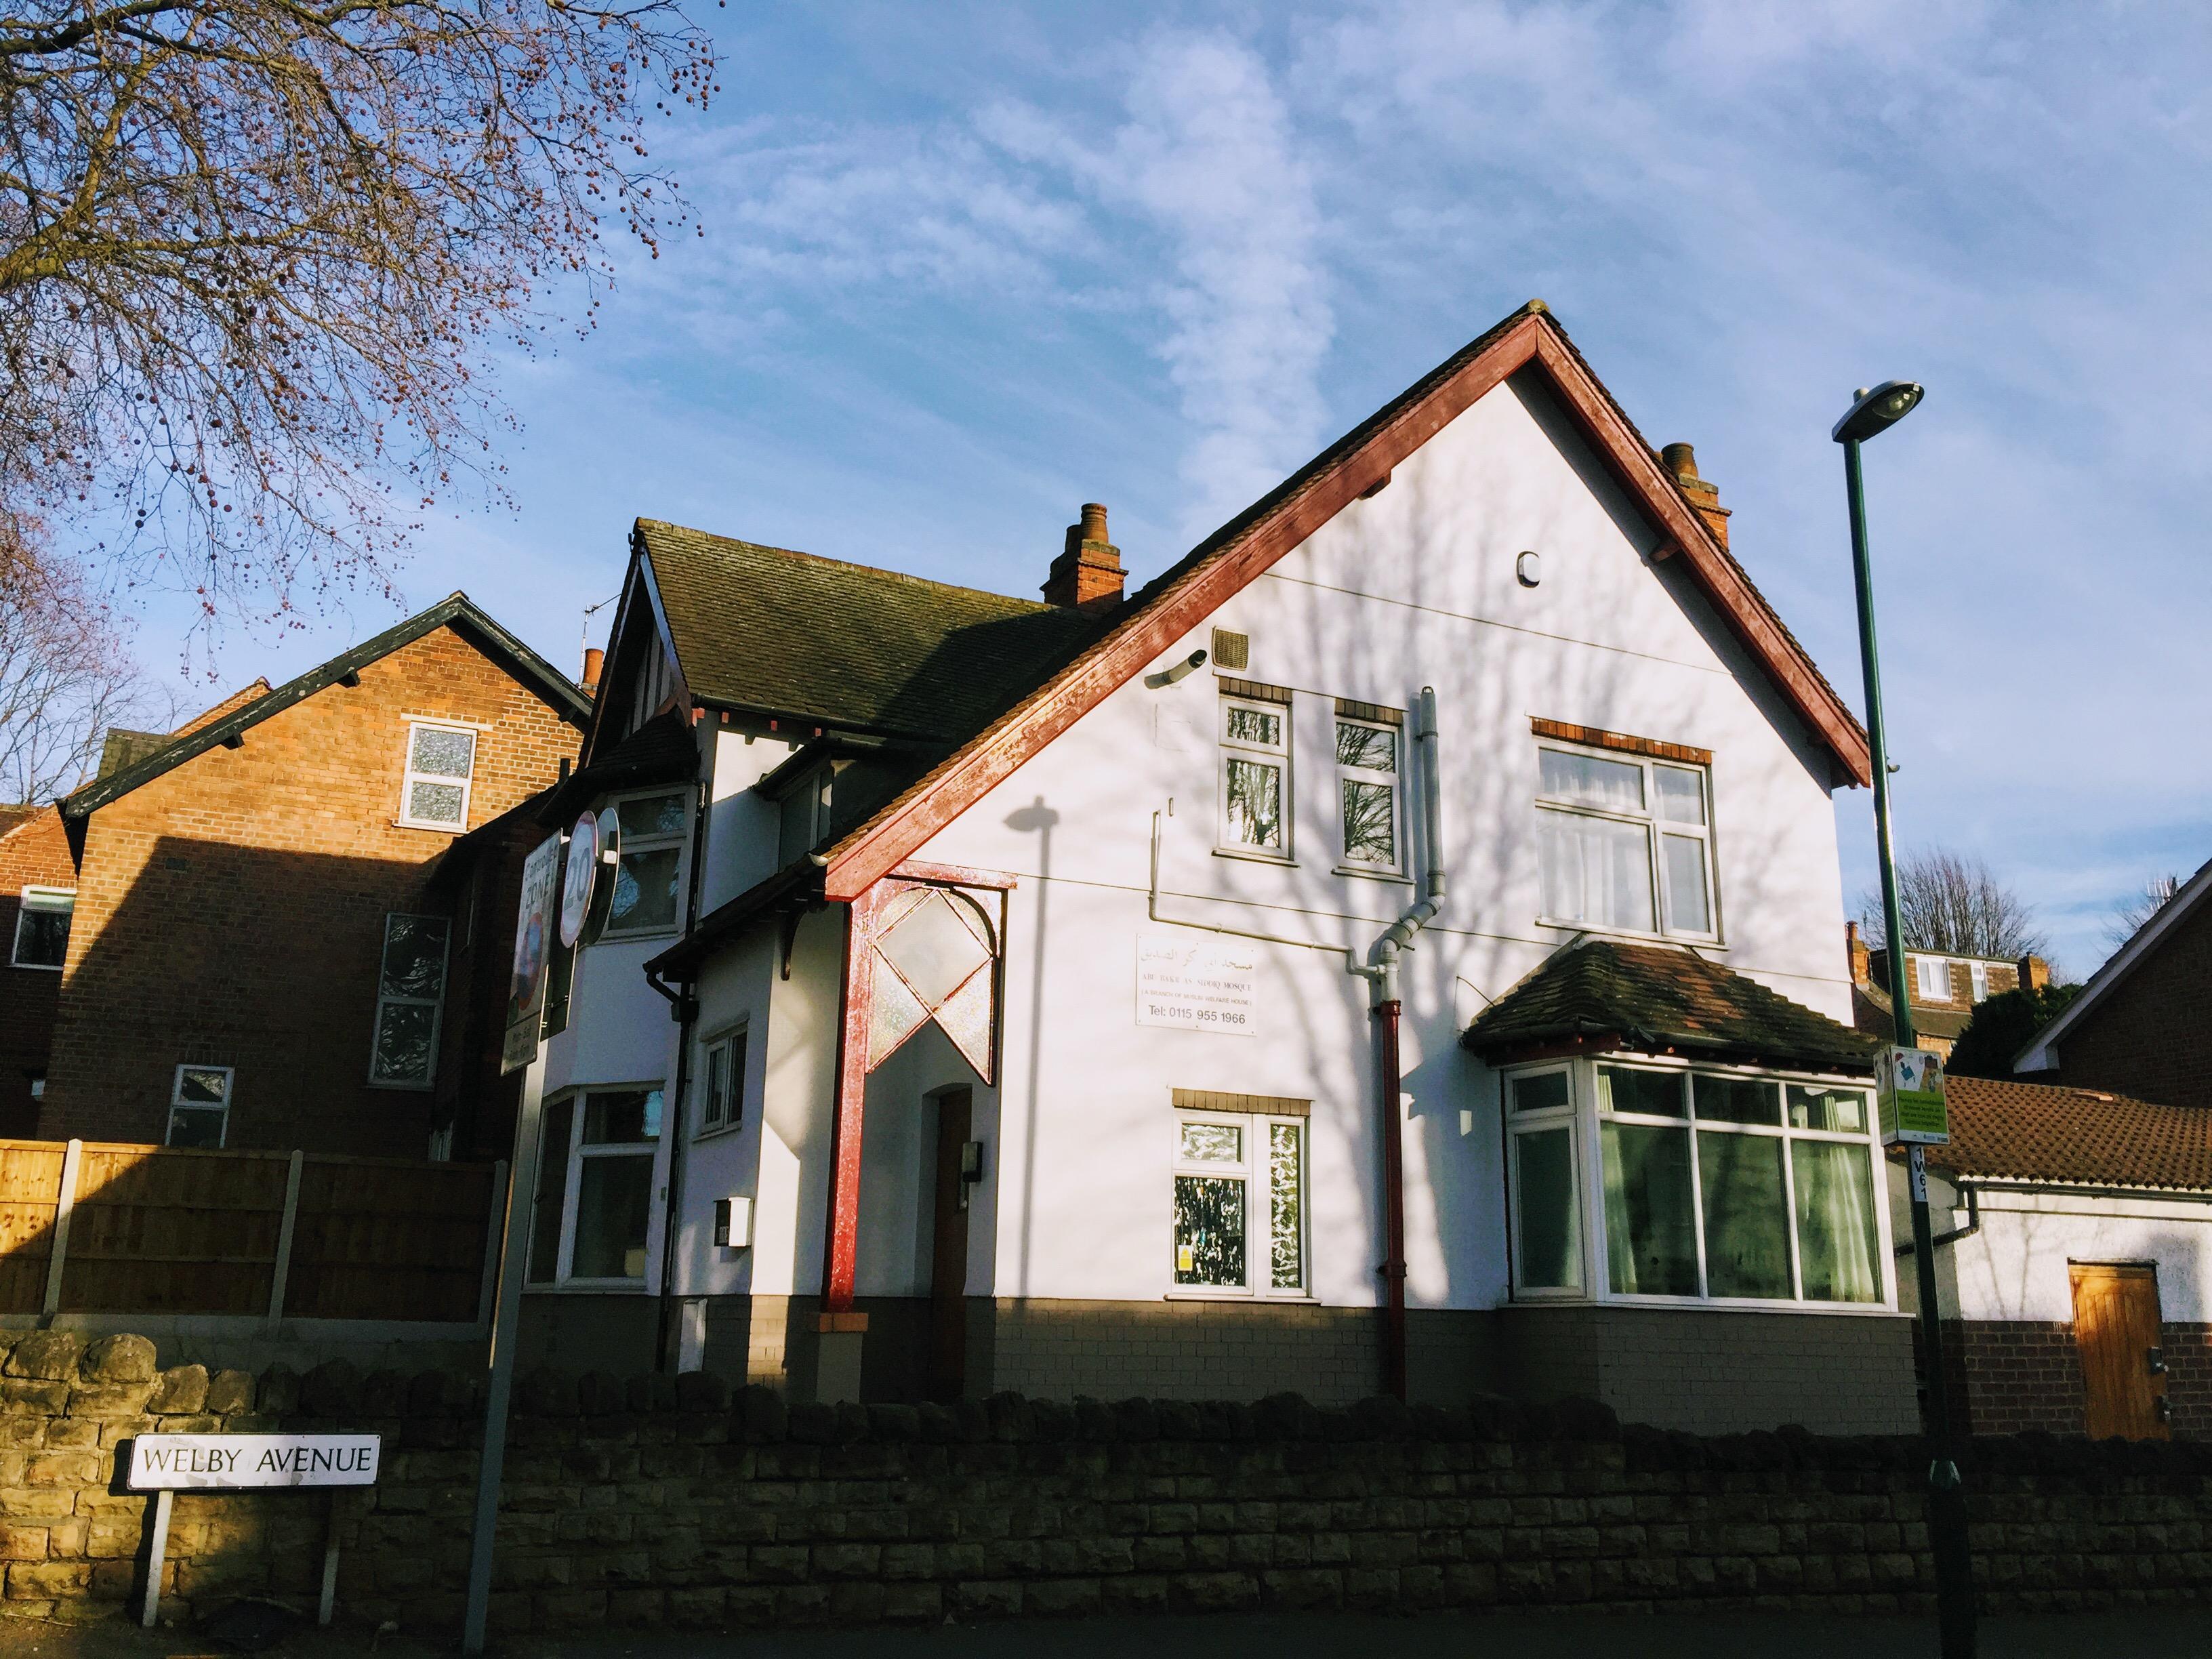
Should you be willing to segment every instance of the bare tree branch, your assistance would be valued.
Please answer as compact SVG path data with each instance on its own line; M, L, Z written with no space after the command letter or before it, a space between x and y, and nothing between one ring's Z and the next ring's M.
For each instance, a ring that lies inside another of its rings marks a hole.
M1900 918L1907 948L1960 956L2013 959L2028 954L2048 955L2047 938L2035 927L2033 908L2002 884L1981 859L1936 847L1908 853L1898 861ZM1875 949L1887 946L1887 933L1880 890L1875 888L1862 896L1860 921L1863 931Z
M2170 872L2148 878L2136 892L2113 906L2104 933L2107 942L2116 950L2123 946L2179 890L2185 878Z

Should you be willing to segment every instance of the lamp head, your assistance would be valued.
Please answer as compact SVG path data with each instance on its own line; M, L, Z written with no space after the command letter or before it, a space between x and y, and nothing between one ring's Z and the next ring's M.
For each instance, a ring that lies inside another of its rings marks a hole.
M1924 397L1924 390L1918 383L1891 380L1870 390L1856 391L1853 405L1832 430L1832 438L1839 443L1865 441L1879 434L1911 411Z

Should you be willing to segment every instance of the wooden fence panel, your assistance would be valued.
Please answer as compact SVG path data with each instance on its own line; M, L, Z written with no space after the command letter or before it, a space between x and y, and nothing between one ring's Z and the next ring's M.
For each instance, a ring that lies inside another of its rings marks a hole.
M62 1310L186 1314L264 1314L268 1308L284 1205L289 1157L281 1152L218 1152L87 1143L82 1151L76 1196L62 1275Z
M495 1200L493 1168L481 1165L404 1164L309 1155L302 1172L285 1303L288 1317L473 1322L478 1317L488 1232Z
M65 1152L63 1143L0 1140L0 1313L39 1313L42 1309Z

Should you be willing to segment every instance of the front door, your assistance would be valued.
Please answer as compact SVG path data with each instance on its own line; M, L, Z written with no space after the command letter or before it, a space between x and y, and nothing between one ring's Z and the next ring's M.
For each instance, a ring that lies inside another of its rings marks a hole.
M938 1127L933 1168L934 1219L931 1278L929 1398L947 1404L962 1397L964 1384L966 1289L969 1243L967 1198L969 1187L963 1181L963 1153L971 1133L971 1094L963 1087L937 1097Z
M2090 1437L2169 1438L2160 1305L2154 1269L2149 1266L2073 1263L2069 1264L2076 1339L2085 1382L2086 1431Z

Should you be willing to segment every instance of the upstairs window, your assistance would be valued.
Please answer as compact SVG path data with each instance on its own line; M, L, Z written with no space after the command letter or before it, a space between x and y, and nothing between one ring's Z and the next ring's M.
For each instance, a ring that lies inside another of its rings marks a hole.
M1970 974L1972 1001L1978 1004L1985 1000L1990 994L1989 965L1977 961L1970 965Z
M403 826L459 832L466 830L477 732L464 726L416 721L410 723L399 822Z
M386 915L372 1043L370 1084L376 1087L428 1090L434 1079L441 1003L446 975L450 923L444 918L393 913Z
M224 1066L184 1064L175 1068L166 1145L179 1147L219 1149L225 1144L228 1106L231 1102L235 1068Z
M701 1080L702 1091L696 1133L702 1136L736 1127L741 1122L748 1034L743 1027L708 1044Z
M1543 920L1556 924L1708 939L1717 936L1711 854L1709 776L1706 769L1630 755L1604 754L1547 745L1540 747L1538 822Z
M1938 957L1920 956L1913 958L1916 973L1916 994L1921 1000L1934 1002L1949 1001L1952 996L1948 959Z
M16 967L58 971L64 966L75 896L70 890L32 886L22 889L12 945L11 963Z
M640 936L673 931L679 912L678 878L686 834L689 797L684 791L627 799L616 804L620 833L620 855L612 898L602 938Z
M1366 719L1348 718L1340 707L1334 729L1343 860L1348 866L1391 872L1401 870L1401 736L1399 726Z
M1224 849L1288 858L1287 813L1290 789L1290 708L1287 703L1225 696L1221 704L1220 784L1221 813L1220 843Z

